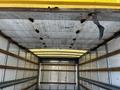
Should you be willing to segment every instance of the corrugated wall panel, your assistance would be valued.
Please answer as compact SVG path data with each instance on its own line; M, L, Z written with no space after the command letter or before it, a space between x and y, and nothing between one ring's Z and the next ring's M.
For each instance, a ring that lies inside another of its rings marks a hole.
M33 54L23 49L16 44L12 42L3 36L0 36L0 83L1 83L0 85L0 89L5 90L19 90L23 89L27 90L29 86L33 85L34 86L30 88L32 89L30 90L34 90L36 85L34 85L36 83L37 85L37 81L36 79L38 75L38 59L35 55L31 55ZM6 86L7 81L10 81L9 86ZM4 86L4 87L2 86L3 84ZM35 60L32 60L33 59ZM19 82L20 81L22 82Z
M40 85L40 89L43 90L50 90L48 89L53 90L76 90L76 83L75 85L76 81L76 77L75 68L76 70L75 65L69 65L69 62L68 64L67 62L68 65L64 65L60 63L58 65L58 63L54 65L55 64L48 63L50 64L41 63L41 72L40 76L41 74Z
M79 74L80 72L80 77L83 77L84 79L84 80L80 78L80 83L88 88L92 90L107 90L102 87L98 85L91 84L90 82L86 81L87 80L91 81L92 79L94 82L97 81L102 83L102 85L105 84L114 85L115 88L119 88L119 89L115 89L113 90L118 90L120 89L120 71L119 73L120 63L120 50L119 52L120 48L120 37L113 39L106 44L99 47L96 50L92 51L91 51L87 54L82 57L79 61L80 61L80 65L79 67L80 71ZM89 54L91 54L91 55L89 59ZM82 90L84 90L83 88L82 86ZM109 88L111 88L110 85ZM92 89L91 87L92 85Z

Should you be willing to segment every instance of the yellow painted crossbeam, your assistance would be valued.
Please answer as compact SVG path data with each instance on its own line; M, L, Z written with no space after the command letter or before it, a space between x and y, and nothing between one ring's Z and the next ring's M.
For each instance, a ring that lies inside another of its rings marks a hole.
M79 57L88 51L84 50L80 50L66 49L30 49L30 51L31 51L35 54L40 57L70 57L68 58L72 57L70 58L74 57L78 58Z
M11 8L9 7L14 8L46 8L50 7L52 8L56 7L61 8L75 8L73 9L78 8L85 8L87 9L92 8L107 9L120 9L120 0L0 0L0 7L3 8L7 8L7 7Z
M55 57L60 58L62 57L63 58L79 58L80 56L71 55L73 56L69 55L38 55L36 56L47 58L45 57L49 58L47 57L53 57L51 58Z

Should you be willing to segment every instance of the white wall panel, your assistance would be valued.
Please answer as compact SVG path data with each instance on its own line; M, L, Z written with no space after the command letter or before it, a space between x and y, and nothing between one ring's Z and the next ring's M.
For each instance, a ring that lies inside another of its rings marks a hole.
M38 65L36 65L32 63L23 60L19 58L17 58L13 56L9 56L2 53L0 53L0 65L2 65L15 67L17 68L15 69L16 68L12 69L13 68L7 69L0 69L0 82L12 81L13 80L23 79L23 75L25 79L26 78L34 76L32 75L36 76L38 75L37 71L23 70L18 70L20 69L16 67L23 67L25 66L28 68L33 68L38 69ZM26 51L23 49L18 49L21 47L19 47L15 44L11 42L10 43L9 48L8 45L8 41L4 38L0 36L0 49L7 50L8 47L8 51L16 55L20 56L24 58L26 57ZM21 88L23 89L36 82L38 81L34 80L30 80L32 81L25 82L21 84L14 85L6 88L1 89L3 90L21 90ZM31 55L30 53L27 57L30 59L31 59ZM33 60L34 62L34 59L38 60L37 56L36 58L35 56ZM37 60L36 62L38 62ZM26 62L26 65L25 64Z
M99 87L94 85L92 85L92 90L99 90Z
M87 54L86 57L86 61L90 60L90 54Z
M91 72L87 72L86 76L87 76L88 79L91 79Z
M33 76L37 76L38 74L37 70L36 72L35 70Z
M8 66L17 66L17 61L18 59L14 57L10 56L8 56L7 63Z
M30 60L31 60L31 53L27 52L27 59Z
M91 51L90 53L90 57L91 59L95 59L96 57L96 51Z
M19 59L18 63L18 67L25 67L25 61L24 61L20 59Z
M57 82L58 80L58 72L54 71L51 71L50 83L51 82Z
M60 83L59 82L63 83L75 83L75 79L76 81L75 76L75 72L67 72L67 70L75 70L76 69L75 66L69 66L61 65L60 67L60 63L59 65L47 65L49 66L45 65L43 65L40 67L44 70L44 69L53 70L63 70L65 71L42 71L41 76L41 81L44 82L55 82L58 83L56 82ZM67 84L54 84L50 83L52 84L46 84L50 86L50 90L74 90L75 87L74 84L69 86L69 84L68 85L67 87ZM41 89L43 90L46 88L42 89L44 88ZM68 65L68 62L67 63Z
M57 90L58 86L57 84L50 84L50 89L53 90Z
M34 87L33 85L30 89L29 87L29 90L35 90L36 86L35 84Z
M7 50L8 42L8 40L7 40L1 36L0 37L0 49Z
M31 57L31 61L35 61L35 55L32 54Z
M101 90L105 90L107 89L101 88L98 89Z
M90 69L91 67L91 63L87 63L85 67L85 69Z
M60 75L59 79L59 82L66 82L66 72L59 72L59 77Z
M97 61L98 65L98 68L107 68L107 60L106 59L102 59L102 60Z
M99 80L100 82L109 83L108 74L108 72L99 72Z
M95 69L98 68L97 61L93 61L95 62L91 62L91 69Z
M120 67L120 54L113 56L108 58L109 62L109 67Z
M75 66L67 66L67 70L75 70Z
M50 81L50 72L43 72L42 75L41 79L43 82L47 82Z
M49 90L49 88L50 86L46 84L41 84L40 88L43 90Z
M67 72L67 82L73 82L71 83L75 82L75 73L73 72Z
M73 85L66 85L67 88L65 89L70 90L74 90L75 86Z
M4 73L4 69L0 69L0 82L4 81L3 80Z
M25 50L21 49L20 48L19 56L24 57L25 59L26 54Z
M62 84L58 86L58 90L65 90L66 85L63 84L62 86Z
M16 78L18 79L22 79L24 74L24 70L19 70L18 69Z
M0 65L5 65L6 59L6 55L1 53L0 54Z
M14 90L14 86L9 86L11 87L7 87L2 90Z
M12 43L10 43L9 50L9 52L13 53L17 55L18 55L19 47Z
M97 49L98 57L104 55L106 55L106 52L105 45L102 46Z
M101 59L100 59L97 61L95 61L90 63L84 64L81 66L80 65L80 69L84 70L89 69L90 69L89 65L91 64L91 69L95 69L99 68L100 69L104 68L119 68L120 66L120 56L118 53L117 55L111 56L107 58ZM106 69L106 71L98 71L94 72L92 70L91 75L91 79L94 80L109 84L114 84L112 85L120 86L120 72L118 71L107 71L108 70ZM97 56L99 57L107 54L106 51L108 46L108 53L120 49L120 38L115 38L117 39L114 39L110 41L107 44L107 48L105 45L101 46L98 48L97 49ZM90 79L89 72L85 73L87 72L82 72L81 71L80 76L85 78ZM98 87L94 85L92 85L92 90L105 90L105 89ZM94 51L90 52L91 54L91 60L92 58L94 59L96 55L94 55L96 54L92 52ZM91 86L91 85L83 81L81 83L86 86L88 86L88 88L90 88L89 85ZM81 58L80 61L80 63L87 61L83 58ZM86 57L88 60L88 54L83 57ZM82 59L84 60L81 60Z
M6 81L15 80L16 72L16 70L14 70L6 69L5 76L5 80L3 81Z
M114 39L110 41L109 41L107 45L108 45L108 52L110 52L120 49L120 38L115 38L117 39Z
M59 70L67 70L67 66L59 66Z
M97 72L91 72L91 79L94 80L98 81L98 76Z
M19 84L15 85L15 90L21 90L22 86L22 84Z
M120 86L120 72L111 72L111 74L112 84L115 85Z

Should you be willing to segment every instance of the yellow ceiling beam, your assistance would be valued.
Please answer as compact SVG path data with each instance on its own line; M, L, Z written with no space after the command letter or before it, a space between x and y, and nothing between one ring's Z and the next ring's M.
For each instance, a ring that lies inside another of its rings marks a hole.
M102 8L111 9L120 9L120 0L0 0L0 7L4 8L8 7L17 8L45 8L52 7L67 8L88 8L86 9L93 8L99 8L104 9Z
M82 54L70 53L35 53L33 54L40 55L73 55L80 56L84 54Z
M67 58L65 57L72 58L79 58L81 56L69 55L38 55L36 56L43 57L58 57L61 58L59 57Z
M57 52L46 52L42 53L33 53L36 54L72 54L79 55L83 55L79 53L67 53L61 52L63 53L59 52L61 53Z
M67 52L72 53L84 53L88 51L86 50L79 50L67 49L31 49L29 50L35 53L40 52L64 52L69 53Z
M80 50L66 49L30 49L30 51L31 51L35 54L40 57L70 57L68 58L72 57L70 58L75 57L79 57L88 51L84 50Z

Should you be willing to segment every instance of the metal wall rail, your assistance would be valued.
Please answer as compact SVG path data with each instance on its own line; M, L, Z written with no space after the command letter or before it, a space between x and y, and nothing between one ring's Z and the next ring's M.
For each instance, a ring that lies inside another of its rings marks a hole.
M10 52L0 49L0 53L1 53L12 56L16 58L18 58L25 61L38 65L38 63L31 61L20 56L14 54Z
M76 64L61 64L53 63L55 64L51 63L52 64L47 63L44 63L40 65L51 66L76 66Z
M76 72L76 70L52 70L48 69L44 69L40 71L50 71L63 72Z
M33 80L38 77L37 76L26 78L15 80L3 82L0 83L0 87L1 89L7 87L18 84L23 83L28 81Z
M71 82L40 82L40 84L75 84L77 83Z
M111 68L101 68L95 69L91 69L79 70L79 72L95 72L99 71L99 72L112 71L120 71L120 67L115 67Z
M80 86L86 90L90 90L90 89L79 83L79 87Z
M108 84L97 81L89 79L83 78L84 77L79 77L79 80L81 80L89 83L97 86L108 90L120 90L120 87Z
M92 62L100 60L106 58L119 54L120 54L120 49L115 51L114 51L107 54L94 59L90 60L87 61L79 64L80 65L86 64Z
M5 69L10 69L21 70L25 70L34 71L38 71L38 69L25 68L21 67L8 66L4 65L0 65L0 68Z
M33 83L35 84L30 85L27 87L21 90L27 90L32 87L36 85L37 85L37 83Z

